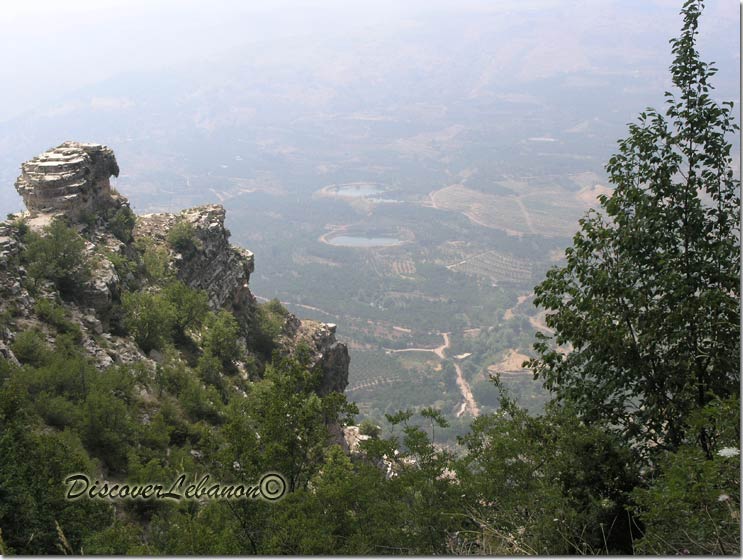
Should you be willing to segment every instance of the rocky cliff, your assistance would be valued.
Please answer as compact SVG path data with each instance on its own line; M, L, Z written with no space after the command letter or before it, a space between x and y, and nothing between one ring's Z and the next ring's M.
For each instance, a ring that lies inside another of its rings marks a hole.
M126 199L111 188L110 177L118 175L119 170L113 150L103 145L66 142L23 164L15 185L28 210L0 224L0 330L0 354L15 363L11 345L18 332L37 328L53 344L56 334L39 315L39 299L59 299L70 321L79 326L82 345L100 369L116 363L142 362L153 367L160 357L158 352L145 353L121 326L121 295L128 291L156 291L157 287L147 279L147 259L159 256L163 267L189 288L206 291L209 307L214 311L222 309L231 312L238 322L240 341L248 359L256 352L250 345L255 333L258 306L249 288L250 275L254 269L254 257L251 251L229 244L230 233L225 226L225 209L218 205L196 207L174 214L163 213L133 216ZM60 297L59 287L50 282L34 280L32 289L21 254L28 243L28 230L44 237L53 219L64 219L84 238L85 265L91 271L72 297ZM347 348L335 339L335 326L301 319L287 313L273 344L280 354L293 354L300 345L308 348L314 362L323 372L321 392L343 391L347 384L349 358ZM174 243L171 233L176 229L185 236L181 243ZM269 358L256 355L259 363Z

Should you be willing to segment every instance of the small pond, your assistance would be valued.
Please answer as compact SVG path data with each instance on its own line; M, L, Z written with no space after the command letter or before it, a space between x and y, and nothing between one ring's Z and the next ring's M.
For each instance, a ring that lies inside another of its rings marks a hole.
M382 193L385 191L374 184L349 184L347 185L342 185L334 189L333 193L338 196L347 197L365 197Z

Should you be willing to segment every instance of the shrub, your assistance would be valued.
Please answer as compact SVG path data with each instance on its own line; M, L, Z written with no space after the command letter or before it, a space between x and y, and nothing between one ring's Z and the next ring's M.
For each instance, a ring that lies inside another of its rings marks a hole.
M289 313L284 306L280 303L278 299L274 299L256 308L256 328L251 337L256 350L265 356L269 357L276 345L276 340L282 331L285 320Z
M222 365L228 368L234 368L233 362L239 358L241 354L241 349L238 342L239 332L239 326L234 316L226 311L222 310L217 313L210 313L207 318L205 325L205 330L203 339L205 352L210 353L221 361Z
M110 251L106 251L104 254L105 258L109 260L113 265L117 274L122 281L127 282L128 278L131 278L130 275L134 276L137 271L137 267L136 262L128 258L124 255Z
M61 219L55 219L45 230L45 235L41 236L30 232L27 237L29 240L24 253L24 259L28 266L28 274L33 280L46 279L52 281L62 294L74 295L81 285L90 278L90 271L85 254L85 241L75 230L67 226Z
M82 409L82 438L86 448L100 458L110 470L121 472L127 466L126 455L127 444L133 431L132 422L125 404L113 395L95 391L88 394Z
M188 222L181 220L176 223L167 234L167 240L173 249L185 256L191 256L199 247L199 243L197 239L192 225Z
M22 363L38 367L46 363L50 357L50 350L38 331L30 330L19 333L11 345L11 349L18 360Z
M369 436L373 438L378 438L381 432L381 428L369 419L365 419L360 423L359 428L359 432L360 434Z
M39 299L34 306L36 312L40 319L54 327L61 333L72 335L72 337L77 343L82 337L80 326L67 319L64 308L51 300L45 299Z
M153 283L161 283L166 280L171 276L168 253L166 248L156 245L149 241L142 242L142 261L145 276Z
M209 352L206 352L199 358L196 366L196 370L202 381L208 385L216 386L220 391L224 391L225 385L222 375L222 365L219 359L214 356Z
M125 315L124 324L128 331L134 336L135 340L145 353L155 349L161 350L167 342L171 340L175 322L175 310L172 304L162 295L145 292L138 292L134 293L125 293L122 298L123 307Z
M164 288L164 296L173 307L175 312L174 319L174 325L178 335L184 336L187 329L192 328L198 329L201 325L208 311L208 298L206 293L202 290L195 290L190 288L180 281L173 281Z
M109 228L111 232L116 238L125 243L127 243L132 240L132 233L136 220L136 216L128 206L121 206L114 214L109 221Z

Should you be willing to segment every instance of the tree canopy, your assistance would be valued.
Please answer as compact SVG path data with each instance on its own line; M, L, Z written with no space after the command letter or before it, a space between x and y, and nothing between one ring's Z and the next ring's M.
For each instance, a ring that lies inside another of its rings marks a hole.
M702 61L695 45L703 2L688 0L683 9L684 22L680 37L670 40L674 57L670 70L676 91L666 93L665 114L648 107L630 129L606 168L615 191L609 196L601 195L599 208L582 219L572 247L566 250L566 265L550 270L545 280L535 289L535 303L548 311L546 322L555 332L553 337L542 336L535 346L538 356L530 366L560 400L570 401L586 421L605 421L632 440L657 449L675 450L689 437L695 438L708 457L711 453L708 430L703 426L694 434L687 434L689 414L717 398L737 394L739 384L740 266L740 182L734 178L729 135L736 131L731 102L717 103L711 95L714 66Z

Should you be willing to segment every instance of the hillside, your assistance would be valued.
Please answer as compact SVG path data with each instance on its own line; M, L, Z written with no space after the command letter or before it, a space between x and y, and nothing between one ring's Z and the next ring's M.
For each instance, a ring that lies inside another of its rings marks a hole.
M119 172L114 153L105 146L67 142L23 164L16 186L29 211L12 215L0 227L3 299L0 308L6 323L0 341L3 354L13 363L18 361L11 348L19 331L37 331L47 344L54 344L62 330L49 319L50 312L65 318L79 334L82 347L100 370L115 364L144 364L152 370L163 360L163 341L137 340L140 330L126 328L126 297L138 294L156 297L166 287L175 286L192 296L204 295L207 304L204 313L227 313L237 326L239 353L234 366L245 380L259 377L274 348L283 354L292 354L302 342L313 352L313 363L323 370L323 392L343 391L347 384L348 354L346 347L335 340L335 326L312 321L302 321L278 307L259 306L249 287L250 274L254 271L254 255L248 250L230 245L224 210L220 205L199 206L174 214L133 215L125 198L111 189L109 178ZM192 332L194 324L184 324L178 328L199 355L205 333ZM28 247L40 247L42 238L50 242L37 255L56 262L34 262ZM81 245L80 256L62 238ZM166 333L151 333L165 339ZM55 222L66 224L52 229Z
M335 325L299 319L275 301L259 304L248 286L255 261L252 252L230 244L222 206L201 206L173 214L133 215L126 198L111 188L110 177L120 172L113 151L102 145L67 142L24 163L15 185L28 209L0 224L0 375L3 435L3 448L0 519L10 511L14 522L3 522L0 545L19 553L51 553L62 542L54 527L80 552L82 535L107 527L115 517L126 522L148 523L139 508L117 510L100 503L72 512L61 480L78 471L100 484L176 480L178 474L221 473L224 481L263 472L258 463L282 473L291 489L306 483L307 472L295 468L278 441L288 438L297 456L314 456L333 442L343 444L341 417L349 409L342 394L348 382L348 348L335 340ZM255 430L274 421L275 437L256 443L251 457L242 458L227 430L238 417L244 422L255 421ZM291 427L293 414L304 439L297 447Z
M340 25L350 49L312 28L312 40L288 36L277 51L260 39L220 64L192 61L186 72L127 75L79 90L109 121L74 101L0 125L0 199L14 190L26 207L0 223L0 557L15 555L551 555L740 555L741 196L738 122L716 64L703 61L701 14L723 14L700 0L684 1L680 34L670 40L670 75L660 80L642 37L664 42L661 2L560 4L499 2L494 11L478 0L441 11L425 1L443 27L425 27L425 17L359 33ZM104 71L94 62L102 47L86 33L83 61L64 48L66 80ZM28 160L8 180L7 159L61 133L117 146L67 141ZM664 104L642 110L615 145L612 129L638 99ZM42 72L18 71L60 87L51 57ZM52 31L50 43L72 46L75 34ZM239 24L230 11L209 6L210 15ZM38 17L25 43L46 33ZM19 81L9 95L33 93Z

